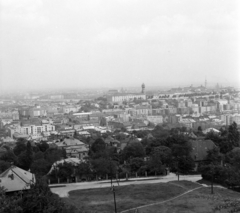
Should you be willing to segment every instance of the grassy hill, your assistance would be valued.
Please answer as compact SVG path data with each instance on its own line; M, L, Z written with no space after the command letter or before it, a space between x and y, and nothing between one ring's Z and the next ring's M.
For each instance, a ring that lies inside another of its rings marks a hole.
M117 212L133 209L127 212L132 213L136 212L141 213L155 213L159 212L164 213L202 213L213 212L213 208L221 204L224 198L238 199L240 194L226 189L214 188L214 195L210 195L210 188L204 187L198 188L202 186L200 184L187 181L173 181L168 183L146 184L139 185L115 186L117 206ZM78 190L69 192L70 196L68 198L64 198L65 202L75 205L81 213L109 213L114 211L113 193L110 188L100 188L98 189ZM187 193L179 197L176 197L186 192ZM227 212L225 209L218 212ZM145 205L153 204L149 206L145 206ZM135 211L137 207L139 211ZM193 189L193 191L189 192L188 191Z

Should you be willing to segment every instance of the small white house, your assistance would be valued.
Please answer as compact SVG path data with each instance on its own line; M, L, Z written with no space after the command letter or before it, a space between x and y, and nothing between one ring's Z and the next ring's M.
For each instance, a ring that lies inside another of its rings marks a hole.
M214 128L208 128L204 130L203 133L206 134L210 132L212 132L218 134L220 133L220 131Z
M49 172L47 173L50 174L51 174L52 171L57 168L59 164L68 163L72 164L74 166L78 166L81 162L85 162L84 161L77 158L66 158L68 159L59 160L61 161L56 161L52 166Z

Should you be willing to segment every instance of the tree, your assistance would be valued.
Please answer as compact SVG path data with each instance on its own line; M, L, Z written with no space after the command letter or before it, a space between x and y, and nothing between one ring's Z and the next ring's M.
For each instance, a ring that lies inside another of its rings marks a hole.
M208 140L208 139L213 141L220 149L220 152L224 154L225 154L233 149L233 144L229 142L227 137L225 136L221 136L217 133L215 133L212 131L211 131L206 135L205 139Z
M198 126L198 132L202 132L202 127L200 126Z
M3 213L18 213L22 212L22 210L21 206L19 206L20 197L16 196L17 195L11 196L6 196L5 191L3 187L0 187L0 212Z
M168 131L161 126L160 125L156 125L156 126L152 132L152 135L156 138L162 139L166 139L169 135L169 131Z
M26 151L22 152L21 153L18 157L18 166L23 169L25 170L29 170L29 168L30 168L33 161L33 153L32 149L31 144L29 141L27 144Z
M226 154L226 163L228 163L233 167L238 170L240 170L240 148L234 148L233 150Z
M223 157L221 153L220 154L220 149L217 147L216 147L212 149L207 151L206 162L206 164L212 164L217 165L221 164Z
M219 130L221 134L222 137L227 136L228 132L227 130L221 127Z
M55 162L60 160L66 158L66 152L63 148L62 150L55 148L49 148L49 150L48 148L44 154L44 157L46 161L50 163L51 165Z
M99 139L96 139L94 143L91 146L89 152L89 156L97 158L100 154L101 155L104 151L105 153L106 147L104 140L101 138L97 138Z
M22 196L22 197L19 201L19 205L21 208L23 213L28 213L32 212L39 213L54 213L58 212L65 213L75 213L77 212L75 208L66 204L56 195L51 192L45 180L43 179L37 179L37 180L36 184L31 187L31 189L26 191Z
M38 147L41 152L45 152L49 147L48 143L44 141L41 141L38 145Z
M174 143L172 147L172 152L173 160L171 164L171 170L173 171L177 171L181 173L186 174L193 170L195 166L195 164L193 158L191 157L191 153L192 149L191 145L189 142L182 138L180 138L175 145Z
M213 141L215 144L219 144L219 140L221 140L221 138L219 134L214 132L215 131L211 131L207 133L205 139L205 140L209 140L208 139Z
M61 164L58 164L56 169L57 171L57 177L64 179L67 179L71 177L74 173L74 168L73 164L66 162L65 162Z
M34 162L35 161L40 159L44 159L44 153L40 151L36 153L35 153L33 157Z
M99 159L95 159L91 160L91 163L94 173L96 173L96 175L101 176L105 176L107 174L113 173L112 174L116 172L116 166L111 163L108 159L102 158L97 158Z
M126 139L126 135L123 133L119 133L117 134L116 135L116 139L122 141L120 140L125 140Z
M134 134L138 137L136 138L143 138L147 136L149 132L145 130L140 130L142 131L138 131Z
M194 161L190 155L186 156L184 156L178 159L179 160L178 163L178 171L183 174L187 174L193 170L195 166L195 165Z
M0 160L0 174L9 168L11 165L9 162L4 161Z
M161 160L161 163L164 165L169 165L171 161L172 155L171 149L165 146L160 146L155 148L154 149L154 153L158 153L159 156Z
M10 150L6 152L0 157L0 160L7 162L12 163L16 165L18 161L17 156L12 152L14 151Z
M141 142L145 148L146 154L147 156L151 155L151 154L155 148L161 146L163 141L162 139L149 138L145 137Z
M13 150L14 153L17 157L19 155L26 150L26 141L24 140L25 141L19 140L21 141L16 142L16 145Z
M138 171L144 164L144 160L141 158L136 157L136 158L131 159L130 162L130 167L132 172L138 172Z
M136 157L143 158L145 155L145 151L141 143L139 142L134 142L132 143L131 143L124 148L122 154L124 158L124 160L128 160L131 156L133 158Z
M88 162L84 162L80 163L76 169L76 174L82 179L85 177L87 179L91 176L92 172L91 170L90 163Z
M149 161L147 163L147 170L148 170L150 174L162 174L164 170L162 165L160 153L158 152L154 152L151 156Z
M192 150L192 148L190 144L188 143L184 144L175 144L173 145L171 151L172 149L172 155L175 157L179 157L186 156L190 155L190 154Z
M49 171L51 167L51 166L45 159L41 158L42 159L37 159L32 163L30 168L31 172L35 174L37 176L42 176L46 175Z
M237 128L237 124L234 122L229 126L228 131L228 139L229 143L231 143L233 147L239 147L240 137L240 135Z

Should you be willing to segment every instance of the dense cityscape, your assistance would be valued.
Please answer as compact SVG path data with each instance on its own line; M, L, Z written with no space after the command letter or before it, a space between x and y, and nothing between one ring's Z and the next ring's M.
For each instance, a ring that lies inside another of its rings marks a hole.
M31 186L39 178L49 186L53 186L52 191L63 197L65 196L61 191L55 190L54 186L63 184L79 183L87 181L111 181L111 185L116 182L126 181L140 178L167 177L172 173L181 180L181 175L192 175L197 174L207 181L213 181L226 187L235 189L239 185L240 175L238 168L239 151L240 99L240 91L232 87L222 87L218 85L212 88L208 87L205 79L205 85L174 88L163 90L148 91L144 83L139 86L139 93L135 87L132 91L126 89L92 90L81 92L45 93L41 92L1 95L0 102L0 163L1 183L9 193L21 190L31 190ZM86 212L93 207L80 205L81 212ZM76 211L73 206L63 207L62 211ZM22 204L22 208L30 208L29 204ZM15 178L19 178L16 183L11 181ZM34 192L29 192L29 197Z
M65 0L0 0L0 213L229 213L240 212L240 65L239 61L240 49L240 2L236 0L203 0L199 1L185 0L91 0L87 1Z

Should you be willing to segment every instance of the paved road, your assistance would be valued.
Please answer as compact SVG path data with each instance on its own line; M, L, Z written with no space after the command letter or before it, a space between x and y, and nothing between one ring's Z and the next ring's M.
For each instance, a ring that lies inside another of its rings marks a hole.
M107 181L101 181L87 182L73 183L62 185L60 188L57 184L49 186L57 186L59 187L50 188L52 192L57 194L61 197L66 197L68 196L68 192L74 190L88 189L95 188L110 187L111 185L110 181L109 180ZM119 183L120 186L134 184L160 183L161 182L165 183L171 181L177 180L177 176L175 174L171 173L170 174L166 176L162 176L155 178L156 177L138 178L134 178L128 179L131 181L127 181L121 180ZM186 175L182 176L181 174L180 179L181 180L186 180L195 182L201 179L201 175ZM116 181L112 181L114 185L118 185Z

